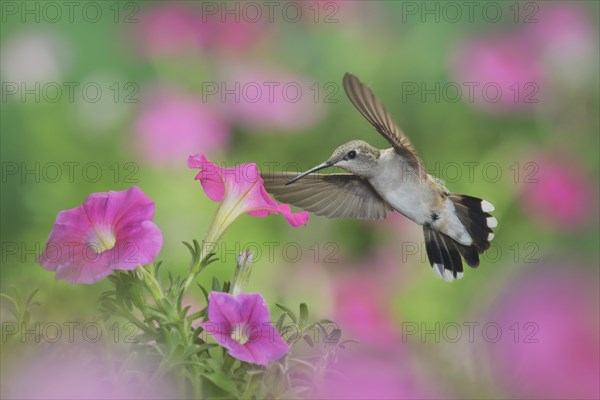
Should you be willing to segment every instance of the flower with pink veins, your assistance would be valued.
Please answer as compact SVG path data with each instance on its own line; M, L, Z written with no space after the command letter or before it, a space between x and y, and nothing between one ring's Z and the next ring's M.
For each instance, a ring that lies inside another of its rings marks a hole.
M220 292L210 292L208 300L208 320L202 323L203 328L214 337L220 345L226 348L231 356L242 361L266 366L271 362L280 359L288 352L289 346L283 339L271 323L268 307L263 297L259 293L234 295Z
M228 227L239 217L244 214L259 217L264 217L270 214L282 214L288 223L294 227L305 225L308 219L308 212L292 213L289 204L279 204L270 198L264 187L264 183L255 163L244 164L231 168L222 168L208 161L203 153L188 157L188 167L201 170L194 179L199 180L207 196L213 201L220 203L215 216L207 234L197 258L198 263L193 266L191 273L184 284L184 291L188 289L196 275L207 266L203 262L210 253L211 248L220 238Z
M194 179L199 180L206 194L211 200L221 203L217 212L213 225L219 225L218 231L222 233L235 219L244 214L259 217L264 217L270 214L282 214L289 224L295 228L306 224L309 215L307 211L292 213L289 204L279 204L270 198L264 187L264 183L255 163L242 164L233 168L223 168L212 163L202 154L188 157L188 167L201 169ZM217 238L222 235L218 234Z
M43 252L37 260L44 268L56 272L56 278L66 280L72 283L94 283L106 277L114 270L132 270L141 265L151 263L161 249L163 240L160 230L152 221L154 213L154 202L135 186L128 190L91 194L82 205L59 213Z
M218 151L224 149L229 145L230 133L227 123L213 110L198 98L173 91L160 89L151 91L147 97L147 101L135 124L135 144L141 156L149 163L161 166L178 164L180 160L188 155L190 148L201 148L208 152Z

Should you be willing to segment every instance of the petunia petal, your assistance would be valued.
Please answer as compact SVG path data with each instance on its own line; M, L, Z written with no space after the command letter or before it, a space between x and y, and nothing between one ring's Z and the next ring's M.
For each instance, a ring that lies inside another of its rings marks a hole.
M67 280L72 283L93 283L107 276L115 269L133 269L138 266L152 262L162 247L162 233L151 221L154 211L154 203L138 187L133 187L125 191L91 194L81 206L60 212L42 254L37 260L44 268L57 272L56 278Z
M225 192L225 186L220 172L221 168L207 160L203 153L188 157L188 168L196 168L201 170L194 179L199 180L206 194L212 201L219 202L222 200Z
M274 361L283 357L289 350L289 346L278 333L273 326L263 326L262 335L257 340L249 341L245 346L254 357L257 364L266 365L270 361ZM259 362L264 360L267 361L267 363Z
M214 292L214 291L209 294L209 300L208 317L210 322L219 324L220 323L230 326L234 323L240 321L240 306L235 297L227 293L221 292Z
M309 215L309 211L304 211L297 213L292 213L289 205L285 204L281 204L278 206L278 210L292 227L298 227L306 224L308 220Z
M130 270L134 269L139 265L144 265L152 262L162 247L163 239L160 229L151 221L146 220L136 224L129 224L118 231L117 245L112 250L114 254L112 266L112 269Z
M104 278L109 275L112 271L110 267L112 256L108 251L102 254L96 254L91 247L82 246L77 249L69 257L69 262L58 265L56 271L56 278L66 280L75 284L90 284Z
M222 168L208 161L204 155L200 153L194 156L190 156L188 160L188 167L201 169L195 179L200 181L205 192L211 200L224 204L228 207L234 207L239 215L245 213L257 217L264 217L270 214L282 214L291 226L296 227L307 224L308 212L292 213L288 205L281 205L272 199L265 189L264 184L257 167L255 163L242 164L232 168Z
M253 324L260 325L264 323L270 323L270 316L265 299L259 293L242 293L235 296L239 305L240 322L247 324Z
M211 292L209 296L208 311L208 320L202 324L206 331L212 334L219 344L226 348L231 356L246 362L264 365L283 357L290 348L270 322L270 316L267 305L263 297L259 293L234 295L218 292ZM234 327L238 327L239 332L234 332ZM237 341L235 335L239 336Z

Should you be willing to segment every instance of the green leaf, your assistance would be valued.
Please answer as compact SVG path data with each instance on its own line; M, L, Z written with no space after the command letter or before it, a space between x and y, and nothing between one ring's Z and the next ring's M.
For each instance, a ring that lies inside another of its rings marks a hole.
M195 239L193 239L193 243L195 251L195 254L197 254L199 258L199 256L201 253L201 247L199 242Z
M281 304L277 303L276 302L276 306L285 312L290 318L295 323L297 323L297 319L296 316L292 310L291 310L287 307Z
M300 327L304 327L306 323L308 320L308 309L306 304L305 303L301 303L299 308L300 310L299 311L300 323L299 321Z
M223 284L222 288L222 292L228 293L230 291L231 285L230 281L224 281Z
M303 337L304 341L311 347L314 347L314 343L311 338L308 334L305 334Z
M13 298L6 294L2 293L0 293L0 297L4 298L11 302L15 306L17 306L17 304L15 300Z
M283 325L283 323L287 315L287 313L283 313L279 318L276 324L276 328L279 333L281 333Z
M195 256L195 252L194 248L187 242L185 241L181 242L187 247L191 254L194 259Z
M206 314L206 308L203 308L203 309L188 316L187 315L188 320L193 321L200 318L204 317Z
M227 375L218 373L204 373L200 375L207 379L215 385L226 392L236 397L234 398L239 398L239 392L236 386Z
M27 299L25 306L28 307L30 306L34 297L39 290L40 289L35 289L30 295Z
M208 364L213 371L213 372L217 372L222 371L222 366L218 361L213 358L206 360L206 364Z
M219 260L219 258L215 257L214 257L216 253L209 253L205 258L203 262L203 266L204 268L213 263Z
M199 288L200 288L204 295L206 301L208 301L208 292L203 286L198 283L197 284Z
M213 276L212 283L212 289L210 290L218 292L222 290L221 289L220 283L217 277Z

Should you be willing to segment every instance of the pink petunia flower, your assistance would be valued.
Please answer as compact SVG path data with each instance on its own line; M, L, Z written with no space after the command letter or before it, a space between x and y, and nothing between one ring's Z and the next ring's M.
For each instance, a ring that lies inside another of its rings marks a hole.
M219 227L215 233L215 239L219 238L224 230L236 219L243 214L247 214L258 217L264 217L270 214L282 214L291 226L296 227L307 224L308 212L292 213L289 204L279 204L270 198L264 187L264 182L260 176L257 166L253 163L240 165L233 168L222 168L208 161L202 153L188 158L188 167L200 169L195 179L200 181L205 193L211 200L221 203L213 224Z
M221 345L227 349L232 357L247 362L267 366L270 362L280 359L288 352L289 347L271 323L269 311L264 299L259 293L234 295L220 292L210 292L208 303L208 320L202 324L203 328L215 338Z
M162 247L162 235L159 229L151 220L154 213L154 202L135 186L128 190L91 194L82 205L73 209L61 211L58 215L43 252L37 260L44 268L56 272L56 278L66 280L72 283L94 283L106 277L114 270L132 270L141 265L151 263Z

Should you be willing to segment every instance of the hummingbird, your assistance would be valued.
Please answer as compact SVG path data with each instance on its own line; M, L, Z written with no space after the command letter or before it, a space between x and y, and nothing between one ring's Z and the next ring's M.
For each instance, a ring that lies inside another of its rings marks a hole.
M467 195L452 193L446 188L444 182L427 173L425 165L404 133L369 87L352 74L346 73L343 78L343 87L349 100L368 122L391 144L392 148L378 149L363 140L353 140L338 147L326 161L300 174L277 172L262 175L266 190L280 202L288 203L320 216L332 218L382 219L386 217L386 213L396 211L423 227L425 246L430 265L437 276L449 282L463 277L463 260L474 269L480 265L479 255L487 250L494 235L492 228L497 227L497 220L491 216L494 206L488 201ZM325 174L316 172L331 167L338 167L348 172Z

